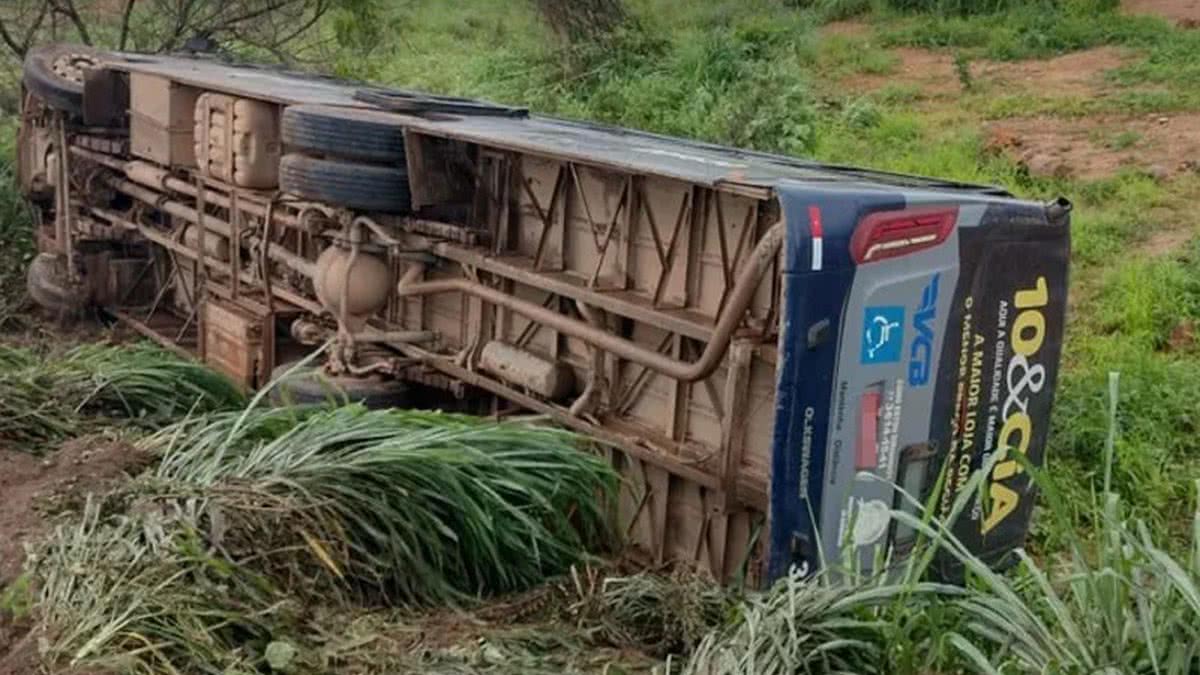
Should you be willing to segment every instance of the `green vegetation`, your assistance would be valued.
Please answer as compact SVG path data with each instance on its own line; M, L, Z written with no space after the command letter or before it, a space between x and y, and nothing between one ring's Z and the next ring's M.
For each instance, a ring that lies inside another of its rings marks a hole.
M491 423L476 417L409 410L368 411L354 404L333 408L256 408L186 419L148 438L144 446L163 455L154 477L165 494L195 493L219 509L231 528L224 546L261 552L260 568L291 567L298 549L309 548L312 560L337 579L379 592L396 602L455 603L481 592L518 591L579 561L580 552L611 545L606 497L615 494L616 478L610 466L584 449L575 434L547 426ZM277 560L261 550L288 552Z
M15 121L0 114L0 252L0 309L0 331L10 324L19 323L18 309L24 284L24 267L33 256L34 248L31 233L31 220L28 207L15 188L16 180L15 167L11 159L14 153L16 129Z
M1109 378L1108 436L1103 442L1102 480L1098 492L1082 499L1062 493L1063 480L1033 469L1048 504L1042 516L1065 534L1066 554L1051 564L1041 564L1022 552L1017 571L998 574L972 555L937 522L894 511L893 516L919 530L930 544L923 555L920 547L898 573L875 579L820 576L814 581L785 578L767 594L749 598L730 626L710 634L692 656L688 672L712 674L864 672L903 673L975 671L981 673L1034 672L1193 673L1200 656L1200 510L1193 506L1184 552L1173 558L1161 533L1156 537L1145 522L1125 514L1120 497L1107 489L1117 453L1117 376ZM960 587L920 582L931 552L944 551L965 568L968 582ZM1080 506L1094 526L1085 533L1074 528ZM1191 498L1200 490L1197 480ZM960 497L956 511L966 504Z
M41 618L47 627L60 627L50 651L51 661L119 667L124 672L254 672L266 664L276 671L308 662L302 672L325 672L335 654L314 648L310 634L299 658L303 606L351 596L365 602L469 604L480 594L521 590L582 560L586 553L612 544L608 513L617 478L607 463L581 448L581 440L568 431L522 423L492 423L474 417L416 411L369 411L352 406L279 409L257 408L187 418L145 439L143 446L161 456L157 470L102 500L89 503L79 523L61 527L32 560Z
M1165 180L1133 171L1094 181L1039 177L987 147L983 118L1155 113L1200 109L1200 33L1118 12L1112 2L872 2L832 0L807 7L771 0L681 3L641 0L630 3L637 20L600 44L563 46L550 39L529 4L408 2L342 10L323 26L324 36L343 42L328 61L337 74L528 105L538 111L838 162L1000 185L1033 200L1065 195L1074 201L1072 312L1031 556L1010 574L991 574L929 522L920 526L971 571L965 588L921 584L918 565L896 580L828 575L809 583L787 578L768 593L737 599L688 574L590 579L581 571L533 592L548 605L533 624L486 632L467 647L439 645L419 654L384 635L428 630L414 614L363 615L340 604L311 617L296 596L467 605L478 594L522 589L569 568L609 540L603 510L614 479L567 434L523 425L488 426L463 418L341 410L199 414L149 438L163 461L136 489L93 504L78 526L61 528L35 561L46 626L78 626L54 637L51 659L107 664L131 672L201 669L217 672L439 669L443 672L570 672L621 660L603 649L636 649L705 673L824 672L834 666L859 672L1191 672L1200 621L1200 548L1194 502L1200 467L1200 352L1194 332L1200 319L1200 256L1193 213L1200 177L1184 174ZM75 378L66 408L48 400L39 373L64 366L0 350L0 435L36 444L76 433L90 413L158 423L191 410L198 392L172 385L172 399L139 376L133 397L93 372ZM1127 48L1129 60L1107 75L1105 97L998 91L971 69L983 59L1044 58L1103 44ZM950 101L932 101L918 85L897 81L865 94L842 85L846 78L896 74L896 46L936 48L954 57ZM15 312L22 265L30 250L27 213L6 184L0 195L0 327ZM863 14L863 33L823 35L821 21ZM1113 151L1139 145L1139 134L1125 130L1100 140ZM27 586L6 590L2 606L27 608ZM1121 372L1122 405L1107 388L1111 371ZM1176 233L1169 247L1152 237Z
M204 366L150 346L123 347L93 344L75 347L64 352L45 354L28 349L0 345L0 440L16 442L28 450L38 450L43 443L81 434L101 420L121 420L127 423L153 426L170 422L190 411L202 412L240 406L244 401L242 393L227 379Z
M1048 3L1029 3L1006 12L984 13L967 16L950 14L909 16L884 29L882 35L885 44L937 48L952 47L969 50L981 56L1002 60L1041 58L1102 45L1114 44L1135 47L1155 47L1165 39L1187 41L1186 33L1169 28L1163 19L1119 13L1114 3L1103 0L1082 0L1078 2Z

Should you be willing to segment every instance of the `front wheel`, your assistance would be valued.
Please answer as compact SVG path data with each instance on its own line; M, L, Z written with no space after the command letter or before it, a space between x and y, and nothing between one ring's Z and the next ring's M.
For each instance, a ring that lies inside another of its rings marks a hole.
M292 405L359 403L370 409L379 409L407 407L410 401L409 388L404 382L375 375L363 377L328 375L318 366L305 365L299 366L296 361L277 366L271 373L269 400L277 407Z
M104 60L104 53L90 47L66 44L51 44L31 50L24 59L22 81L27 89L52 108L66 112L74 116L81 116L83 112L83 100L84 80L87 72L100 66Z
M28 268L26 280L28 294L35 303L47 310L64 316L74 314L82 310L87 304L87 294L80 283L71 282L63 256L47 253L40 253L33 260Z

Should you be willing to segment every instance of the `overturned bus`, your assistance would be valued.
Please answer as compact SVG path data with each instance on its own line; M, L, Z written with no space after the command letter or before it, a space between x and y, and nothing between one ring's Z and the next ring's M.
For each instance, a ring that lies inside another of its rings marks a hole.
M30 52L25 63L18 164L21 187L35 208L39 254L28 269L29 294L57 313L96 308L169 348L204 360L250 389L267 383L279 369L328 343L315 368L286 383L292 401L324 397L329 384L370 406L447 405L498 415L531 410L600 441L625 478L619 511L631 548L649 561L692 561L721 579L771 580L791 570L903 557L916 537L890 514L927 497L944 469L947 485L935 507L943 516L976 469L991 471L953 527L970 550L998 564L1026 537L1033 489L1017 453L1042 461L1063 335L1069 250L1068 204L1021 202L1001 189L824 164L530 114L521 108L372 87L210 58L114 53L56 44Z

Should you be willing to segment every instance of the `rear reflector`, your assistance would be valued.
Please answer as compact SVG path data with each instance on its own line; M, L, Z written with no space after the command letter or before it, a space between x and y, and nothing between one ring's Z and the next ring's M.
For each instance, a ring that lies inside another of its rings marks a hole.
M850 248L854 261L859 264L868 263L909 254L938 245L948 237L957 219L958 207L937 206L933 207L917 207L896 211L887 211L871 213L862 219L851 238Z
M882 392L874 385L862 394L860 405L859 429L856 454L856 471L873 470L878 467L878 421L882 398Z

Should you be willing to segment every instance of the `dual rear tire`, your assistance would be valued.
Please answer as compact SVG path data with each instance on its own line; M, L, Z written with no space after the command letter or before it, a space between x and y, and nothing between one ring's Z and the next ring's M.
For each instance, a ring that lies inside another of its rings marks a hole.
M403 126L398 116L379 111L311 104L289 106L283 113L281 124L282 140L287 151L280 163L280 187L285 192L305 198L346 207L354 210L389 213L404 213L411 209L406 162Z

